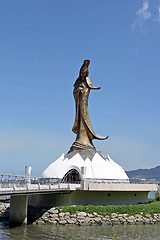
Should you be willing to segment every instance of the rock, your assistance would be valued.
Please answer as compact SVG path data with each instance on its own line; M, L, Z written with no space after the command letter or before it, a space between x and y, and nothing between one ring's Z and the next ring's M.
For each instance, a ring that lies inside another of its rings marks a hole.
M93 212L93 215L95 216L99 215L95 212Z
M49 218L54 218L54 219L59 217L59 215L57 214L51 214L50 213Z
M117 213L111 213L111 217L114 218L118 216Z
M119 217L118 215L118 220L120 221L124 219L123 217Z
M64 213L64 217L62 218L66 219L70 218L70 214L71 215L69 212L65 212L67 213Z
M104 217L109 220L111 219L111 217L107 215Z
M93 218L95 216L93 214L87 213L87 215L88 217Z
M86 217L85 220L87 222L92 222L93 220L93 218Z
M116 216L121 217L122 217L123 219L124 215L125 214L119 214Z
M81 223L78 225L83 226L89 226L93 224L91 222L87 222L85 221Z
M160 214L154 214L154 217L156 220L160 218L159 215Z
M94 221L99 224L100 224L101 226L102 222L101 218L97 217L93 219L95 220Z
M127 223L127 220L123 218L121 219L120 220L121 225L122 224Z
M84 222L85 221L84 217L83 219L81 218L77 218L78 223L80 223L80 224Z
M44 221L46 223L51 220L52 219L50 219L46 217L41 217L40 221L41 220Z
M145 222L141 219L135 219L135 223L136 225L140 225L141 224Z
M113 225L117 225L121 224L118 218L114 218L112 219L111 220L111 221Z
M86 215L86 212L78 212L77 215L78 218L82 218L86 217L87 213Z
M107 220L105 223L108 225L112 225L112 221L111 220Z
M145 221L145 223L149 224L150 223L150 219L146 218Z
M77 220L73 218L72 219L68 218L70 219L67 219L68 224L73 224L77 223Z
M123 214L123 217L128 217L128 214Z
M119 221L115 222L112 222L112 225L121 225L121 222Z
M60 219L59 224L64 225L68 224L67 223L67 221L65 220L61 220Z
M41 220L38 220L37 223L39 225L45 225L45 222Z
M70 212L65 212L65 214L64 212L65 216L70 216L71 215Z
M57 208L53 207L48 210L51 211L49 210L53 211Z
M135 220L135 217L133 216L129 216L128 219L131 220Z
M51 214L58 214L60 212L56 209L54 208L50 208L52 209L48 210L48 213Z
M50 219L47 223L55 225L59 224L58 223L58 222L52 219Z
M152 220L154 224L155 223L158 222L154 219Z
M72 218L76 218L77 215L75 214L71 214L70 217Z
M135 225L135 221L131 219L130 218L127 222L127 224L131 225Z
M60 214L59 212L59 217L62 218L65 216L65 213L61 212Z
M1 211L5 210L5 206L4 205L0 205L0 211Z
M43 218L49 217L49 213L47 212L45 212L41 217L41 218L45 217Z
M137 218L141 219L143 217L139 214L135 214L134 217Z

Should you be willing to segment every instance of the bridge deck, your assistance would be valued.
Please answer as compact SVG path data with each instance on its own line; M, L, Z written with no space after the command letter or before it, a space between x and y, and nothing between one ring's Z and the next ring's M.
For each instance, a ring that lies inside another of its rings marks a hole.
M4 174L0 174L0 196L9 195L13 195L34 194L58 192L71 191L76 190L81 188L81 184L79 183L69 184L71 183L62 183L57 179L39 178L35 177L29 178L24 176L20 176Z
M47 178L28 178L24 176L7 175L1 174L0 185L0 196L13 195L25 195L32 194L53 193L57 193L69 191L79 190L100 191L111 191L132 192L130 191L142 192L157 191L158 189L158 185L156 184L142 184L120 183L111 183L103 182L99 183L95 182L91 182L87 180L81 181L81 183L77 182L78 183L62 183L59 179Z
M33 194L48 193L57 192L57 193L66 191L70 191L77 190L81 188L81 185L79 184L67 184L49 185L45 185L32 184L22 187L16 187L18 188L12 187L4 188L0 188L0 196L12 195L16 195Z

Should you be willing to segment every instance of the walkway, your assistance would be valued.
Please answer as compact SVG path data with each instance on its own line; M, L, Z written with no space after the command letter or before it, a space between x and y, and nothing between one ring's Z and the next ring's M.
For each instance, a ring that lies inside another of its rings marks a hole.
M24 176L12 175L4 174L0 174L0 196L11 195L38 194L42 193L57 192L71 191L76 190L80 190L81 188L81 184L77 183L72 184L70 183L61 183L57 180L59 179L47 178L35 178L37 177L28 178Z

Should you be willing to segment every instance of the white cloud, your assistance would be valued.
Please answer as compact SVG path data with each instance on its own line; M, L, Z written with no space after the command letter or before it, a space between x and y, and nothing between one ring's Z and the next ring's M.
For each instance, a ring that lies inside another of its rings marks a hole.
M136 13L137 18L136 19L132 25L131 26L132 30L134 30L137 25L141 28L142 28L145 21L151 18L152 15L149 9L149 2L146 0L144 1L143 2L142 7L140 7Z
M157 16L154 21L158 22L160 25L160 4L157 9Z
M149 5L148 1L144 1L146 2L143 2L143 4L141 8L136 12L136 15L138 15L140 19L141 18L142 20L146 20L150 18L151 16L151 14L149 10L148 11Z
M158 20L160 24L160 5L158 8Z

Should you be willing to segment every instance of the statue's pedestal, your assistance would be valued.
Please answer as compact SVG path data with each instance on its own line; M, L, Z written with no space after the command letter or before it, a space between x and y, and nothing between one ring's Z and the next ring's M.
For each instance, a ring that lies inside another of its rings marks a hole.
M42 175L42 177L47 178L53 178L53 182L59 182L59 185L68 185L68 189L62 193L55 193L46 195L37 196L33 196L29 203L41 206L49 206L74 205L100 205L123 204L131 204L144 203L148 202L148 195L149 191L156 191L157 187L155 184L131 184L128 177L122 167L120 166L111 159L110 156L105 157L102 153L95 150L75 150L70 152L64 156L64 154L58 159L49 165L45 170Z
M58 179L63 182L68 182L73 183L77 181L81 181L83 179L87 179L89 183L90 182L95 182L118 183L129 183L129 179L122 167L120 166L111 159L109 155L106 158L101 152L94 150L74 150L64 156L64 154L58 159L49 165L45 170L42 175L42 177L49 178L53 178Z

